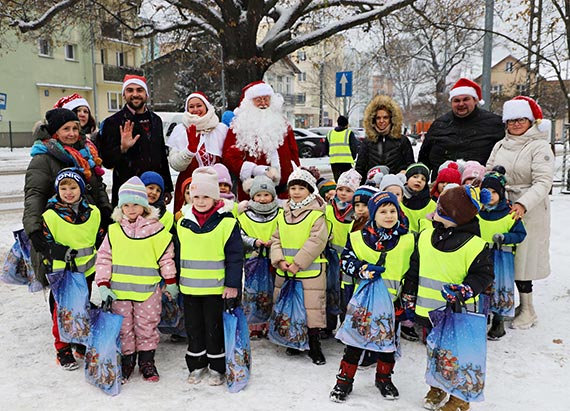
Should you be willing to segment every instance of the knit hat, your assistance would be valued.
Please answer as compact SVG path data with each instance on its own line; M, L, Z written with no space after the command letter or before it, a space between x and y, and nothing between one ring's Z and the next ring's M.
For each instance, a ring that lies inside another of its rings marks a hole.
M308 170L301 168L296 168L289 176L287 186L289 187L296 184L300 182L302 186L307 187L310 193L315 193L318 191L316 185L316 180L312 174Z
M332 190L336 190L336 183L331 179L327 179L322 177L317 180L317 184L319 195L323 198L325 198L327 192L331 191Z
M481 180L485 174L486 170L485 167L478 162L473 160L466 162L461 176L461 184L465 183L465 180L470 178L477 179Z
M473 97L478 101L480 105L484 105L484 101L482 98L482 94L481 87L476 83L466 78L460 78L453 86L449 93L449 102L455 97L461 95L469 95Z
M422 174L426 177L426 181L429 181L430 175L430 171L428 167L424 164L422 163L414 163L409 166L406 170L405 177L406 177L406 181L411 177L414 175L418 174Z
M375 166L370 169L367 173L367 180L374 180L375 175L381 172L382 176L386 175L390 173L390 171L389 167L382 165L378 165L380 166Z
M190 185L192 181L192 177L188 177L188 178L184 180L181 186L181 194L184 199L186 189L188 185Z
M218 176L218 183L223 183L228 184L233 189L233 185L231 177L229 171L226 166L220 163L217 163L212 166L215 170Z
M380 191L386 191L386 187L387 188L391 186L397 186L401 188L403 194L404 188L404 181L402 181L404 177L402 174L395 175L393 174L389 174L385 176L384 176L381 182L379 187Z
M45 127L48 133L52 136L65 124L70 121L79 122L77 115L72 111L68 109L61 108L58 108L47 111L45 115L46 123Z
M118 194L119 199L118 204L119 208L120 207L125 204L137 204L149 209L149 204L145 186L139 177L135 176L127 180L124 184L120 186Z
M140 86L144 88L148 96L148 89L146 81L146 78L143 76L134 75L130 74L126 74L124 77L122 87L122 92L123 94L127 86L131 84L135 84Z
M362 177L355 169L350 169L342 173L339 177L337 184L337 189L341 187L345 187L350 189L351 191L355 192L358 187L359 187Z
M54 186L57 195L59 192L59 186L62 180L67 179L71 179L77 182L78 186L79 184L81 194L83 195L85 191L85 183L84 178L82 174L79 169L75 168L63 168L58 174L55 179Z
M193 98L197 98L199 99L203 102L207 109L207 111L211 111L215 109L214 108L204 93L199 91L196 91L187 96L184 106L184 111L187 111L187 108L189 100Z
M393 193L380 191L374 194L368 203L369 217L370 221L374 220L376 212L381 205L386 203L390 203L394 204L397 210L398 215L399 217L401 212L397 197Z
M359 187L355 192L352 199L352 204L354 205L358 203L363 203L367 205L369 201L379 190L375 187L364 185Z
M91 111L89 104L83 97L76 93L61 98L54 104L54 108L64 108L69 110L73 110L78 107L85 106Z
M438 195L438 187L437 189L438 184L443 182L448 183L461 184L461 173L459 172L457 163L451 162L448 166L440 171L439 172L430 192L431 195L437 197Z
M153 171L145 171L140 177L141 181L144 183L145 187L151 184L154 184L160 187L161 193L159 199L159 201L163 199L164 195L164 181L161 175Z
M218 178L216 171L213 167L208 166L206 167L200 167L194 170L192 174L192 181L190 187L191 197L200 196L206 196L214 199L215 200L219 200L220 196Z
M473 219L478 213L480 209L479 197L477 194L477 190L470 185L462 186L455 185L450 188L446 187L439 197L435 211L440 217L460 226L465 224ZM489 190L481 190L480 196L484 203L488 203L490 196Z
M505 171L504 167L500 166L494 166L493 171L486 173L481 184L481 188L491 188L495 190L499 195L501 201L505 199L505 188L506 184Z
M245 99L253 99L257 97L269 95L270 96L274 95L274 91L272 87L268 84L263 81L255 81L247 85L242 89L241 100Z
M543 113L541 108L535 100L526 96L518 96L505 102L503 106L503 122L520 118L528 118L532 123L537 122L539 131L548 131L550 127L550 120L543 120Z
M337 120L337 125L340 127L344 127L348 126L349 123L347 118L344 116L340 115Z
M252 199L257 193L262 192L268 192L273 196L274 200L277 196L276 192L275 185L271 179L265 175L260 175L253 178L252 181L251 186L249 190L249 195Z

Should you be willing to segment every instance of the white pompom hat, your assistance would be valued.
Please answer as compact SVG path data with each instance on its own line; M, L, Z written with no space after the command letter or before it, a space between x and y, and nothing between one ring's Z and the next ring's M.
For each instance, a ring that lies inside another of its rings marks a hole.
M543 113L541 108L535 100L527 96L518 96L505 102L503 108L503 114L502 118L503 122L508 122L506 121L522 118L528 118L532 123L536 123L539 130L544 132L550 130L550 120L543 120Z

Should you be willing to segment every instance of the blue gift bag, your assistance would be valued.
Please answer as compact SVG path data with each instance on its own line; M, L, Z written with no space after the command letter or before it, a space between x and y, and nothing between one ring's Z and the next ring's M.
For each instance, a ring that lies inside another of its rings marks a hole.
M241 307L236 307L231 314L224 310L223 317L225 354L226 356L226 382L229 391L233 393L240 391L246 386L249 380L251 369L251 351L248 326L246 317Z
M335 316L342 313L340 299L340 261L339 256L335 249L327 244L325 251L325 256L328 262L327 265L326 301L326 308L327 314Z
M119 394L122 380L120 360L121 353L120 348L120 331L123 319L122 315L114 314L102 308L91 310L91 335L88 342L85 358L85 377L88 382L100 388L106 393L110 395L115 395Z
M361 280L348 305L345 319L336 334L336 338L341 340L344 344L376 352L396 352L395 335L395 313L391 295L382 280L377 280Z
M269 330L268 335L271 342L284 346L300 350L308 350L308 330L302 282L289 277L285 281L280 291L277 301L274 306L270 320Z
M270 261L268 257L261 255L247 259L244 265L245 276L243 298L243 308L248 324L257 324L266 323L270 318L272 309L274 284L272 274L270 270Z
M174 334L180 336L186 336L184 320L184 315L183 294L179 293L176 299L172 299L163 292L162 295L162 303L161 320L158 325L158 329L161 333L168 334Z
M469 402L484 401L483 389L485 385L486 371L486 316L483 314L468 312L464 309L457 313L450 307L430 311L430 318L434 326L427 338L426 344L427 354L426 383L433 387L437 387L462 400Z
M514 281L514 256L511 252L494 249L494 265L495 279L492 287L491 302L491 311L499 315L507 317L513 317L515 308L514 291L515 282Z
M57 305L57 320L60 338L64 342L86 345L88 341L90 330L89 303L89 295L87 283L84 274L70 269L68 264L64 270L46 274Z
M30 292L35 292L43 290L42 284L36 279L30 256L31 248L30 241L23 229L21 229L13 232L15 241L6 257L0 279L5 283L17 285L27 285Z

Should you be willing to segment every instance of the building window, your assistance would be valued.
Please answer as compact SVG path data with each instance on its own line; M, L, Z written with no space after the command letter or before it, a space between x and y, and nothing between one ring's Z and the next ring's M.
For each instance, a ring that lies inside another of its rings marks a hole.
M506 62L505 69L505 71L510 73L513 72L514 67L514 63L509 61L510 62Z
M517 94L522 95L526 95L527 93L527 88L525 84L517 84L516 86Z
M296 95L296 104L299 105L304 105L306 102L306 93L299 93L297 94Z
M501 85L493 85L491 88L491 93L494 94L501 94L502 92L503 86Z
M106 64L107 60L106 55L106 50L101 48L100 53L101 64Z
M306 59L306 55L305 51L298 51L297 54L297 59L300 61L305 61Z
M292 77L288 76L286 77L285 78L285 93L286 95L290 95L293 94L292 88L293 90L292 83Z
M107 92L108 102L108 110L109 112L118 111L120 110L121 102L121 96L119 92Z
M72 60L76 61L77 60L76 45L72 44L68 44L66 45L65 46L65 59L68 60Z
M306 73L304 72L300 72L302 73L298 73L298 80L299 82L303 82L306 81Z
M117 52L116 55L116 65L120 67L122 67L126 65L126 61L125 57L126 57L124 53L122 52Z
M38 40L39 54L41 56L53 57L52 56L52 49L50 41L42 38Z

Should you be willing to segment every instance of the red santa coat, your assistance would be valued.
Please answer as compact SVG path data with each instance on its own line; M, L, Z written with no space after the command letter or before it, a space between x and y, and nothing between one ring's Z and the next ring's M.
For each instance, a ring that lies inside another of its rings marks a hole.
M292 128L289 125L283 143L277 150L279 158L281 175L280 181L276 188L277 193L279 198L288 199L287 186L287 181L289 176L293 170L292 161L299 166L300 164L297 145ZM236 147L236 136L230 127L222 151L222 163L228 168L231 173L239 178L241 169L245 161L253 162L258 165L265 165L270 166L270 162L265 155L253 156L246 152ZM238 201L250 198L242 189L242 181L238 182Z

